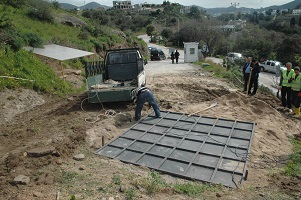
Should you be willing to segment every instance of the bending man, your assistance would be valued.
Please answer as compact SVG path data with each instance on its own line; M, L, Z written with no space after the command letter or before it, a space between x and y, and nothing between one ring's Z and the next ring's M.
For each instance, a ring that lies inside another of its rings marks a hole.
M149 88L145 87L137 87L131 91L131 96L135 103L136 102L135 114L135 118L136 120L140 120L141 118L141 113L144 103L147 102L151 105L154 110L156 118L161 116L159 107L156 101L152 92Z

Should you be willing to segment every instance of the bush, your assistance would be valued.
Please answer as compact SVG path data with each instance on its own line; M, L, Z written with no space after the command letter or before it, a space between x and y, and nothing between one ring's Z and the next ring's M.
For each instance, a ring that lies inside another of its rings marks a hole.
M31 18L37 19L43 21L52 22L54 21L54 17L52 13L52 7L50 3L44 1L36 0L31 0L30 3L31 8L29 9L28 14Z
M14 7L15 8L20 8L25 5L26 5L27 1L28 0L2 0L2 4Z
M28 45L32 47L42 47L43 43L43 41L41 37L33 33L27 33L29 34L25 34L25 40L26 40Z
M15 52L20 50L25 44L24 38L19 35L19 34L12 30L4 30L4 31L0 33L0 43L2 47L8 45L9 45L12 50L15 51Z

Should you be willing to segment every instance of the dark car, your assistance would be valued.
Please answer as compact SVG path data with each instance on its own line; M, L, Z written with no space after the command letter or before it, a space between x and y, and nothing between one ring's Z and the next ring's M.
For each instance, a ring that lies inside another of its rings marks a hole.
M149 47L151 56L151 60L165 60L166 58L165 54L164 53L161 49L153 48L155 47Z

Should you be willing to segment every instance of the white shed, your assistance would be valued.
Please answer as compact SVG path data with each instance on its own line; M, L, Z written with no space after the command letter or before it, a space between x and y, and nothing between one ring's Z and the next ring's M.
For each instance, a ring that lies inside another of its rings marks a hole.
M184 62L189 62L187 63L195 62L199 61L199 57L198 48L199 43L197 42L189 42L185 43L184 41Z

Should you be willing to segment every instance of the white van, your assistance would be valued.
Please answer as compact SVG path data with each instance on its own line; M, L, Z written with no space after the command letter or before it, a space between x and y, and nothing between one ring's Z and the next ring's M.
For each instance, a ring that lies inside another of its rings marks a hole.
M274 73L278 73L278 72L283 70L286 69L282 63L278 61L268 60L264 62L259 64L261 68L261 71L265 71Z
M241 53L229 52L227 55L227 59L232 62L236 61L237 60L241 60L243 57Z

